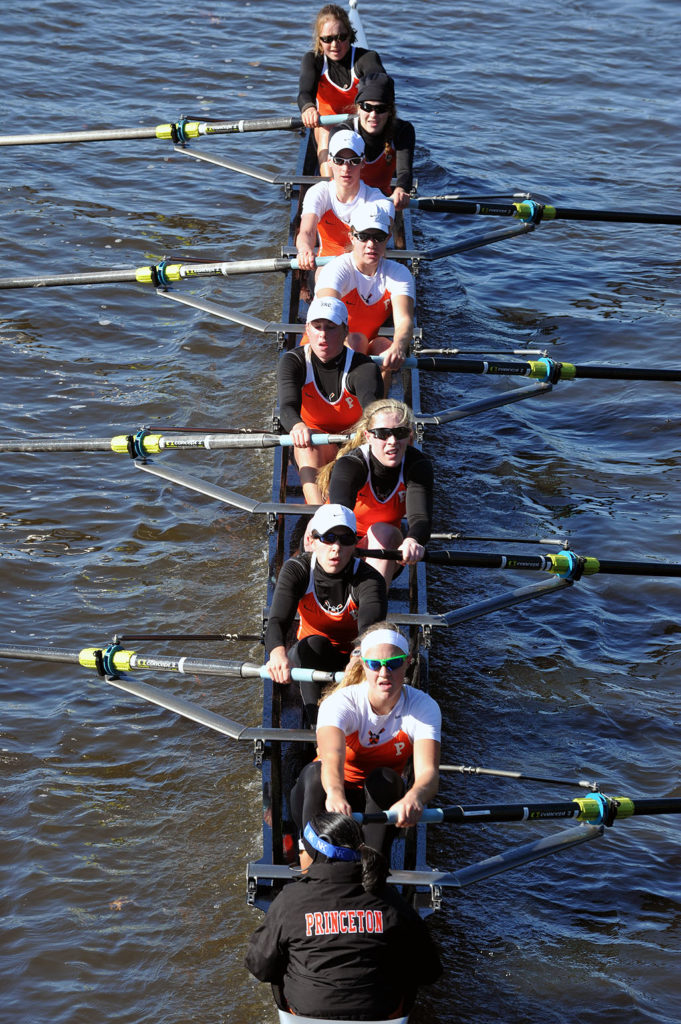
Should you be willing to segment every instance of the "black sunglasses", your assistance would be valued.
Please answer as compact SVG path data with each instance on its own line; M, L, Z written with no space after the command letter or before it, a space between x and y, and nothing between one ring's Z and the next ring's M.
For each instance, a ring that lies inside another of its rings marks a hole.
M328 531L324 534L320 534L316 531L312 531L312 537L319 540L324 544L329 545L333 545L337 543L343 546L354 546L357 542L357 535L350 531L346 531L339 533L332 531Z
M373 434L378 440L387 441L391 436L397 440L401 440L409 437L411 433L411 428L407 426L399 426L397 427L388 427L368 428L368 433Z
M336 42L346 42L349 38L349 33L340 33L339 34L320 36L320 41L325 44L330 44Z
M355 238L362 242L374 241L382 243L386 241L388 237L388 233L378 230L372 231L353 232Z
M371 103L367 101L358 101L358 106L363 112L372 113L379 115L389 112L390 108L388 105L379 103Z

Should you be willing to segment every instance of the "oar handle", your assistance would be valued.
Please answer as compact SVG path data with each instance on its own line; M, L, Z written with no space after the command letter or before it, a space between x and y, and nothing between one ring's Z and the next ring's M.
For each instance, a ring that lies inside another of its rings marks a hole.
M429 356L417 355L407 357L403 364L405 368L437 372L452 372L469 374L513 376L522 376L537 380L555 383L561 380L589 379L659 381L681 381L681 370L643 367L622 367L602 365L577 365L564 361L558 361L547 358L524 361L513 361L488 358L479 360L457 358L445 356ZM378 365L382 365L383 355L371 356Z
M528 805L471 806L467 807L460 806L441 808L426 808L419 820L424 823L477 824L484 823L503 823L530 820L568 819L578 817L581 812L578 803L574 801ZM398 817L397 812L390 810L386 811L352 815L363 824L396 824ZM597 817L595 807L593 817Z
M144 655L123 648L115 643L75 650L62 650L13 644L0 644L0 657L21 660L37 660L78 664L86 668L101 670L111 676L118 672L151 671L175 672L180 674L219 675L233 675L243 678L256 678L269 679L266 666L230 660L195 658L184 656ZM341 682L344 673L332 673L294 667L290 674L295 681L308 681L324 683Z
M528 804L453 806L441 808L426 808L419 820L426 823L472 824L518 822L575 818L584 822L611 825L615 819L641 815L681 814L681 798L649 799L635 799L620 796L608 797L601 793L593 793L587 796L576 798L568 802L551 802ZM394 810L352 815L356 820L364 824L395 824L399 818Z
M132 129L110 129L29 134L0 136L0 146L78 143L82 142L145 139L160 139L182 144L202 136L273 130L299 130L305 126L299 114L294 116L253 118L228 121L205 121L182 119L178 122L161 124L151 127ZM319 120L322 125L329 126L342 123L348 119L348 114L322 115Z
M295 116L271 117L244 119L226 122L213 121L209 122L200 122L198 134L202 135L227 134L279 130L297 130L305 127L301 115ZM321 115L319 119L321 125L331 126L343 123L348 119L348 114L336 114L332 115Z
M132 269L116 271L98 271L0 279L0 289L14 289L40 287L68 286L130 282L166 289L173 284L185 280L204 277L245 275L255 273L285 272L300 269L297 259L277 257L262 259L181 264L164 261L157 265L149 265ZM323 266L334 257L315 257L315 266Z
M681 563L664 563L636 561L602 560L592 556L581 556L571 551L539 555L507 553L465 552L446 550L439 551L426 549L422 560L427 563L441 566L519 571L544 571L568 579L579 579L583 575L607 574L658 577L681 577ZM404 557L402 552L396 549L366 549L358 548L355 553L361 557L400 562Z

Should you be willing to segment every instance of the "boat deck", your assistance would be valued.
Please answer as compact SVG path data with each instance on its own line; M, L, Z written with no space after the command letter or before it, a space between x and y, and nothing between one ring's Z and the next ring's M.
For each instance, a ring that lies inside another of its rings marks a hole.
M249 902L265 910L282 884L276 872L267 872L272 865L284 865L297 859L296 829L291 819L288 796L300 770L314 755L313 745L274 742L268 745L262 760L263 794L263 857L249 867ZM308 517L278 514L269 516L269 562L267 608L271 602L278 573L285 560L302 551L302 538ZM400 621L411 615L425 614L427 610L426 570L422 563L401 573L391 586L389 596L389 617ZM302 707L297 683L282 686L266 680L264 687L263 726L299 730L302 726ZM272 502L300 503L304 500L297 469L290 449L278 448L274 455ZM396 870L426 870L426 827L399 831L392 848L392 867ZM306 304L301 300L301 275L297 272L286 276L281 322L290 324L305 323ZM428 655L419 626L410 626L413 663L410 684L423 689L428 685ZM405 401L416 409L420 408L419 374L416 370L393 375L391 396ZM316 150L309 137L302 141L296 176L310 178L316 169ZM304 185L291 197L288 248L292 247L297 233L304 190ZM401 249L413 249L410 219L397 215L394 246ZM291 332L280 335L281 352L295 347L299 342L299 334ZM427 903L424 886L412 893L417 903ZM276 408L273 415L273 426L278 427Z

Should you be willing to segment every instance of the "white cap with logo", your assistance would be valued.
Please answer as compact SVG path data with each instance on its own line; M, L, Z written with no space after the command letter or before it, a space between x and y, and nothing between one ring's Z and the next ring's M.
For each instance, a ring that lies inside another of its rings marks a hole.
M358 232L369 230L380 230L388 234L391 230L394 207L387 200L386 203L360 203L351 215L351 227Z
M314 531L321 535L335 528L344 527L356 534L356 517L352 510L339 504L328 504L320 507L313 516L308 526L308 532Z
M315 297L310 304L308 310L306 319L307 323L320 319L328 320L337 325L348 323L348 311L346 305L339 299L329 296L324 297Z
M348 149L354 152L358 156L364 156L365 150L365 143L359 134L349 129L343 129L334 133L330 138L328 150L330 156L334 156L344 149Z

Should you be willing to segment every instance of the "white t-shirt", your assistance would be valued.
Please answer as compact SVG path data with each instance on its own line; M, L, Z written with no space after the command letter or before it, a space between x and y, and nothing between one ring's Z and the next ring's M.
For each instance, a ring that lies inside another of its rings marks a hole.
M346 253L336 257L322 268L317 279L316 290L331 289L337 292L341 298L356 289L362 300L368 305L373 305L382 299L387 289L392 299L396 295L405 295L415 300L415 285L413 276L407 266L397 261L383 258L378 262L375 275L368 276L359 271L355 264L352 253Z
M369 202L377 204L387 211L392 222L395 214L394 206L379 189L373 188L361 181L357 195L349 203L341 203L336 196L336 190L333 181L322 181L311 187L305 195L303 202L302 215L313 214L320 220L330 209L345 225L350 225L352 215L358 205Z
M366 747L374 744L376 736L380 734L380 743L385 742L401 730L407 734L412 742L425 739L439 742L441 737L441 714L439 706L435 700L424 692L407 685L403 687L402 693L395 707L386 715L377 715L371 707L368 696L368 685L366 681L340 689L323 700L320 706L317 727L332 726L339 728L348 736L357 732L360 745Z

